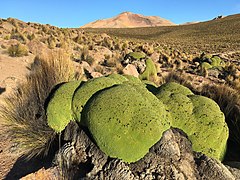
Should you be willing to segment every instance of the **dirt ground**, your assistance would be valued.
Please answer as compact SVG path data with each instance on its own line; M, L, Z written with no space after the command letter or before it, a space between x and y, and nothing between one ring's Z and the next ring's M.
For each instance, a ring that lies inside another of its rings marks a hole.
M2 103L3 98L9 94L15 88L17 84L23 80L25 76L28 72L29 71L27 67L32 59L33 59L33 56L31 55L24 57L18 58L14 58L10 57L6 54L3 53L5 52L0 52L0 103ZM2 132L7 128L2 126L0 122L0 179L13 179L15 178L6 177L13 168L14 164L18 161L19 155L12 152L13 148L6 134Z

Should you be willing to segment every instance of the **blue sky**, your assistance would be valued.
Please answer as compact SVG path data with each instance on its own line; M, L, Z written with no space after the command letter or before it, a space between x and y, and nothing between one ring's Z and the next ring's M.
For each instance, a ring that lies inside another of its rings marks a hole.
M100 19L103 19L115 16L124 11L128 11L145 15L154 15L162 17L172 21L173 22L179 24L187 22L209 20L219 15L227 15L240 13L240 0L203 0L199 1L193 0L101 0L86 0L88 1L80 0L8 0L1 0L0 5L0 18L14 17L27 22L38 22L44 24L49 24L61 27L78 27L90 22Z

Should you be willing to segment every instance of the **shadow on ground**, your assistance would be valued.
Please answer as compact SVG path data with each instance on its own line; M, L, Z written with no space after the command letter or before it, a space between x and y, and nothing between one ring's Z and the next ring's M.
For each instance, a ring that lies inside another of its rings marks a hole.
M5 89L7 88L4 88L0 87L0 95L7 90Z
M8 180L12 180L19 179L29 174L37 171L42 168L42 167L47 168L51 167L52 158L44 158L44 160L40 158L36 158L32 160L28 161L27 162L24 158L20 157L15 163L14 165L10 171L6 176L5 179Z

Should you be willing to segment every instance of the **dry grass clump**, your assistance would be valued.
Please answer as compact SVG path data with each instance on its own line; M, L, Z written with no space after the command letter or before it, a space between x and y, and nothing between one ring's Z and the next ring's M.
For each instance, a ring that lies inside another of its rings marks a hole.
M47 125L47 121L45 111L45 105L46 101L54 87L58 84L64 82L69 81L73 79L74 73L71 62L68 57L61 52L53 52L52 54L39 57L36 57L31 67L31 73L26 77L26 81L19 86L17 90L13 92L5 98L3 103L0 109L0 116L2 120L2 123L6 130L7 135L10 137L11 141L19 147L20 153L28 159L40 155L47 155L51 143L55 137L54 131Z
M29 55L28 54L28 49L25 45L19 44L15 44L17 45L12 45L8 48L7 52L8 51L9 56L16 57L20 57Z

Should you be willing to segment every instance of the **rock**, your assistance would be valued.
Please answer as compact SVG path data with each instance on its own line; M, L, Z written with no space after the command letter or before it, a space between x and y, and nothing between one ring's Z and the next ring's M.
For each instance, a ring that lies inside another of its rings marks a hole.
M240 166L238 165L240 165L238 161L237 165L238 167L239 168L234 167L235 162L233 165L231 162L230 164L228 165L226 165L227 168L232 174L235 178L236 179L240 179L240 168L239 170ZM230 167L229 165L231 164L231 165Z
M94 67L98 65L98 64L102 64L104 62L105 58L105 56L113 57L111 56L113 55L112 51L105 47L101 46L95 46L93 50L89 51L89 55L94 59L94 61L92 65L92 67Z
M219 161L208 157L205 155L201 153L195 153L195 157L197 168L202 179L219 179L217 180L235 179L235 178L231 172Z
M80 65L82 66L82 68L90 73L93 71L91 67L86 61L82 61Z
M156 62L154 63L158 62L159 58L160 58L160 54L156 52L155 52L149 57L154 61L152 62Z
M139 76L139 74L135 66L131 64L128 64L123 70L123 74L130 75L137 77Z
M95 78L103 76L101 73L97 72L92 72L91 75L94 79Z
M127 54L121 62L124 66L128 66L126 65L131 64L135 66L139 74L143 73L146 68L146 64L145 60L146 55L144 53L138 52L132 52L128 54Z
M58 155L55 159L55 164L66 169L65 176L69 179L126 179L130 180L135 179L141 180L150 179L192 179L190 180L199 179L216 179L220 180L231 179L239 179L239 170L228 166L226 167L220 162L208 157L201 153L197 153L192 150L192 146L186 134L181 129L171 128L164 132L162 138L154 146L150 148L149 153L140 160L134 163L128 164L121 161L122 160L107 157L90 139L87 131L82 130L75 122L70 122L64 133L64 141L71 142L70 150L74 149L75 155L68 156L67 152L74 152L67 149L59 151ZM42 169L36 173L29 175L23 178L47 179L56 179L56 168L51 168L46 170ZM59 155L63 158L60 162L58 158ZM65 161L68 161L68 168L66 165ZM71 157L69 159L65 157Z
M130 165L132 171L139 175L139 179L199 179L199 175L195 163L193 153L191 146L191 143L184 132L178 129L169 129L163 133L161 140L151 148L149 153L141 160L137 162Z
M123 179L132 180L136 179L134 175L130 170L128 166L128 165L123 162L119 160L116 159L111 161L104 166L104 169L99 172L96 176L90 177L90 179Z
M34 54L49 53L51 52L47 45L42 42L38 41L40 40L35 40L35 39L31 41L27 44L27 45L29 49L29 53L30 52Z
M65 132L64 135L64 141L71 142L71 146L65 148L71 149L75 149L74 150L78 156L77 155L75 160L71 158L72 154L65 153L68 152L73 152L68 150L62 151L60 149L55 159L55 164L59 166L63 164L67 170L65 175L75 178L90 177L94 176L101 170L102 170L108 159L108 157L89 139L87 135L84 131L80 129L77 123L72 121L67 127ZM64 157L63 159L58 157L63 157L61 152L65 152Z
M208 69L208 76L212 76L213 77L218 78L218 77L221 72L217 69Z
M132 64L136 67L138 72L141 74L145 71L146 67L146 63L145 60L139 60L135 61L131 61L133 62L130 64Z
M58 180L60 176L60 172L59 172L58 168L55 167L47 169L43 168L38 171L34 173L32 173L20 179L23 180L37 180L35 179L40 180Z
M221 19L225 16L222 15L220 15L216 17L212 20L216 20Z

